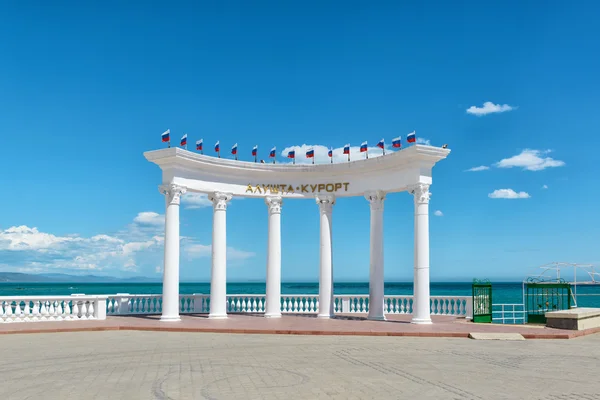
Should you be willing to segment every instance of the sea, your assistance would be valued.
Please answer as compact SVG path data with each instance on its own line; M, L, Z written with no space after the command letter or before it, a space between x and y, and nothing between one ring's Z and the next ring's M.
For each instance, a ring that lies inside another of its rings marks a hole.
M119 293L140 294L162 294L162 283L30 283L12 283L0 283L0 296L38 296L84 294L102 294L111 295ZM492 282L492 299L494 304L523 304L523 284L519 282ZM433 282L430 287L432 296L472 296L472 282ZM576 285L577 307L600 307L600 285ZM286 295L305 294L318 294L318 282L289 282L281 284L282 294ZM262 294L266 292L265 282L247 283L233 283L227 283L227 294ZM334 294L368 294L369 282L334 283ZM385 295L411 295L413 291L413 282L387 282L384 287ZM180 294L210 294L210 283L180 282Z

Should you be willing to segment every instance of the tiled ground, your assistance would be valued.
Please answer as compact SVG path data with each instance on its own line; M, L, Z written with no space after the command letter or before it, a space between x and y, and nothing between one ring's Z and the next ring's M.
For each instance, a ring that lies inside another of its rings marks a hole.
M263 399L448 399L487 400L504 399L561 400L600 399L598 368L600 364L600 335L591 335L573 340L479 341L453 338L368 337L362 336L236 335L182 332L109 331L105 332L71 332L0 336L0 399L5 400L170 399L238 399L242 400Z
M212 320L203 315L183 315L181 322L159 322L159 316L138 316L108 317L106 321L46 322L0 324L0 334L4 333L47 332L92 330L149 330L240 333L336 335L409 336L467 337L470 332L519 332L527 338L572 338L600 331L600 329L579 332L546 328L539 326L476 324L452 317L434 316L432 325L415 325L410 323L410 315L392 315L388 321L369 321L360 316L340 316L330 320L322 320L311 316L287 315L279 319L267 319L259 315L231 315L227 320Z

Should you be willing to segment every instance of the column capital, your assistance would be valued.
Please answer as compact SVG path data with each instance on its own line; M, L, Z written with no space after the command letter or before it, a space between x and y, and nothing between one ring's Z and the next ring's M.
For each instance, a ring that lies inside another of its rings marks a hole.
M227 207L227 203L232 199L232 194L228 193L218 192L214 192L208 196L208 199L213 203L213 207L215 211L221 210L225 211Z
M365 197L367 201L369 201L371 208L375 210L379 210L383 208L383 201L385 200L386 194L385 192L379 191L370 191L365 193Z
M283 201L282 197L280 196L269 196L265 197L265 204L267 205L269 212L269 214L277 214L281 213L281 208Z
M414 196L416 204L428 204L430 199L431 194L429 191L430 184L424 184L420 183L410 187L409 192Z
M168 204L172 204L179 205L180 203L181 196L186 193L187 189L186 187L174 184L159 185L159 192L165 195L167 200Z
M335 203L335 196L331 195L317 195L315 198L317 205L318 205L321 212L326 212L330 213L332 211L332 207Z

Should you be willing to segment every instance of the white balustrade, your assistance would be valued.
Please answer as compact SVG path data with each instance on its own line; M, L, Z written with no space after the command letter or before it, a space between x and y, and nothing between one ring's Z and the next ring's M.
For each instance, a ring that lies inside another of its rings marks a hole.
M162 310L162 296L158 294L134 294L120 293L116 295L102 296L73 295L69 296L36 296L0 297L0 322L80 320L105 319L106 315L137 315L160 314ZM472 318L472 301L470 296L431 296L431 314ZM319 298L317 294L307 295L281 295L281 313L286 314L317 314L319 305ZM266 296L262 294L247 294L245 295L227 295L227 313L265 313ZM366 314L369 310L369 295L335 295L333 304L334 312L341 314ZM210 296L206 294L194 294L190 295L180 295L180 314L207 314L210 309ZM413 296L407 295L401 296L384 296L384 314L413 314Z
M106 320L107 296L95 296L75 295L73 296L30 296L0 297L0 323L22 322L55 321L96 320Z

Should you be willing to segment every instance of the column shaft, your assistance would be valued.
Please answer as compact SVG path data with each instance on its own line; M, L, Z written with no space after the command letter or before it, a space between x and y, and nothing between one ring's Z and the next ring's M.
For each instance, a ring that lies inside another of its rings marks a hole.
M226 236L226 214L227 202L231 199L231 195L222 193L214 193L209 198L213 203L213 220L212 253L211 283L210 292L210 307L209 318L227 318L226 267L227 263L226 258L227 247Z
M281 316L281 209L282 201L281 197L266 197L265 201L268 207L268 243L267 260L266 283L266 296L265 317L276 318Z
M415 231L414 278L414 292L413 315L412 322L419 324L431 324L430 309L430 287L429 264L429 200L430 196L428 184L421 184L416 186L413 190L415 205Z
M334 202L334 198L330 196L317 197L317 202L320 209L320 264L319 287L319 299L318 318L330 318L334 316L333 289L333 271L332 248L332 209Z
M384 309L384 263L383 232L383 202L386 194L379 192L374 193L367 193L365 196L370 203L370 251L369 296L369 308L368 319L377 320L385 320Z
M160 188L166 199L165 226L164 251L163 287L162 296L162 310L161 321L179 321L179 284L180 236L179 207L181 195L185 193L185 188L174 185L165 185Z

